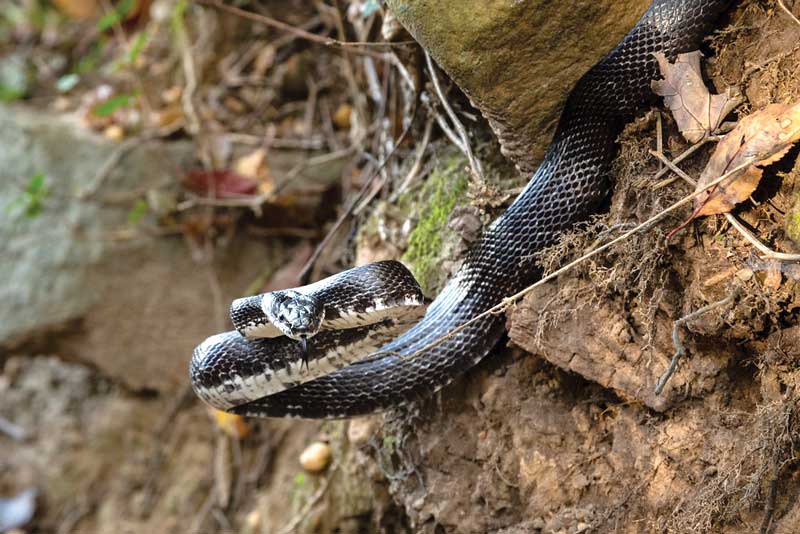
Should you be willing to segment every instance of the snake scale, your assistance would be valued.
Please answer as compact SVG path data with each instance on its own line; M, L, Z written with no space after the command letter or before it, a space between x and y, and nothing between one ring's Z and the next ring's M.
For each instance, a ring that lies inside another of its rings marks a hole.
M262 341L242 338L246 328L263 328L240 318L239 331L212 336L195 350L190 367L193 388L208 404L237 414L266 417L344 418L377 412L429 396L467 371L488 354L504 332L504 318L489 314L431 347L431 343L541 277L541 271L526 258L552 243L565 230L596 212L611 190L610 169L616 153L616 139L625 123L652 98L650 82L659 76L652 53L663 52L669 57L698 48L705 33L730 2L726 0L654 0L633 28L616 47L580 78L568 97L551 144L535 174L505 213L493 223L468 253L460 269L430 305L422 319L411 327L390 317L379 317L374 326L390 337L400 330L404 332L384 345L372 328L358 327L333 332L327 341L313 342L308 350L286 336L275 341L289 357L264 354ZM356 363L346 361L337 348L341 342L380 348L372 356ZM320 367L326 361L330 371L308 381L299 380L304 366ZM422 297L408 284L409 290L394 298L401 304L421 304ZM298 292L302 312L315 313L314 294ZM315 330L335 319L320 311ZM408 305L407 320L416 319L412 310L425 308ZM269 305L281 307L280 298ZM264 335L278 336L274 329ZM399 287L395 281L385 287ZM305 345L305 333L298 336ZM247 300L238 303L246 308Z

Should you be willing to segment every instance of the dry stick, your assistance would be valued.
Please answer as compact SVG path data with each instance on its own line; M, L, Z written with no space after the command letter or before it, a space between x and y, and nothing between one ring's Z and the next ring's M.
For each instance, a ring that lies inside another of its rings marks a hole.
M503 312L506 308L545 283L550 281L579 264L607 250L613 246L646 229L669 213L683 206L710 189L711 189L741 170L751 165L754 161L746 161L698 190L684 197L613 240L585 254L516 293L504 299L498 304L464 322L416 351L406 356L398 355L400 359L404 361L411 360L423 354L469 326L490 315L495 315ZM374 356L387 355L397 355L390 352L378 353Z
M466 154L466 149L463 144L462 140L459 136L449 125L444 116L440 114L430 102L428 102L426 107L430 110L440 128L451 143L463 153Z
M4 417L0 416L0 433L2 433L17 441L22 442L26 440L30 435L28 431L23 427L12 422Z
M734 215L730 213L723 213L727 221L749 242L763 254L762 259L767 259L791 262L800 261L800 254L784 253L775 251L765 245L743 225L739 219ZM650 154L656 157L662 162L673 172L693 186L697 186L697 181L690 176L678 167L661 153L650 150Z
M195 65L191 45L183 19L179 19L180 23L175 25L176 37L181 56L181 60L185 81L185 87L181 95L182 108L187 120L186 130L191 134L196 135L200 130L200 122L194 104L193 98L198 85Z
M177 211L183 211L198 206L235 207L248 207L258 214L260 214L261 205L280 194L303 169L322 165L349 155L356 151L355 145L344 149L303 160L290 169L287 173L279 187L272 191L254 196L253 195L233 196L224 198L210 197L205 197L197 195L188 195L188 199L178 204Z
M784 0L778 0L778 3L781 8L793 21L799 25L800 25L800 19L797 18L785 5L783 1Z
M777 495L777 487L779 480L777 472L770 482L769 487L769 491L764 509L764 514L759 532L759 534L767 534L772 523L774 511L775 511L775 503Z
M470 167L474 176L482 181L483 179L483 174L480 162L474 155L471 148L467 131L454 112L447 101L441 88L430 54L425 50L426 62L435 91L447 114L457 130L462 141L462 148L469 162Z
M672 162L676 164L681 162L687 158L708 142L718 140L714 135L705 137L697 143L691 146L675 158ZM654 190L659 189L674 182L677 178L675 177L671 177L655 184L650 188ZM661 169L654 175L652 179L657 179L667 173L671 170L668 166Z
M324 495L328 488L339 466L338 462L330 468L329 475L322 483L315 493L311 496L307 502L297 515L282 529L279 532L279 534L289 534L295 531L300 524L306 519L313 508Z
M433 119L429 117L426 123L422 140L419 145L413 165L397 189L390 198L390 202L394 202L411 184L419 173L424 158L424 154L428 146L432 130Z
M413 126L418 106L416 106L412 113L412 117L407 126L400 135L391 151L377 167L370 178L366 180L356 196L337 220L321 242L317 246L314 252L301 270L299 277L302 281L305 279L318 258L341 226L349 217L354 209L365 195L371 186L376 177L380 175L381 170L385 167L395 154L401 145Z
M676 351L667 369L658 381L654 391L655 395L659 395L668 381L675 371L680 357L686 353L685 349L680 340L679 333L679 327L692 320L716 308L730 304L739 295L739 289L735 288L731 294L719 301L707 305L691 313L680 318L673 323L672 340Z
M765 245L743 225L739 219L730 213L726 213L725 216L729 223L749 242L762 253L762 259L790 262L795 262L800 261L800 254L785 253L775 251Z
M324 37L269 17L248 11L214 0L197 0L198 3L210 6L240 17L255 21L270 27L290 33L297 37L328 46L339 47L349 52L365 54L381 59L387 60L382 54L373 54L367 51L357 49L357 47L391 47L416 44L416 41L384 42L348 42L328 37Z
M662 119L662 115L660 111L656 111L657 125L656 131L657 135L657 151L663 154L663 134ZM659 166L659 171L663 169L663 165L660 161Z
M114 169L128 153L139 146L154 140L170 136L180 128L179 126L174 126L157 129L137 136L129 138L116 146L86 187L80 190L77 194L78 200L87 200L96 194Z
M95 195L116 166L131 150L142 144L153 139L156 136L141 136L129 138L116 146L101 167L90 181L88 185L77 194L79 200L85 200Z

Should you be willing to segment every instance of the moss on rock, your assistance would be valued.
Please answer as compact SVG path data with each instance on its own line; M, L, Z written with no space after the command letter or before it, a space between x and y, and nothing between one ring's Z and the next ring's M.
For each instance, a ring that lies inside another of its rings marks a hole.
M418 223L409 236L408 248L401 258L410 268L426 294L431 295L440 285L447 274L441 265L446 256L446 245L448 238L447 220L454 208L465 201L469 180L465 170L466 160L459 154L451 152L444 157L434 169L419 194L409 194L400 200L401 205L421 206Z

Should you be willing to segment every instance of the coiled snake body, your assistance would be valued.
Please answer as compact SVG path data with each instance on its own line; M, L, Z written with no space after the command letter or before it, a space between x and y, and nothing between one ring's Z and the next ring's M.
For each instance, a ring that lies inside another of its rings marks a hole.
M580 79L566 101L554 138L539 168L508 210L488 228L478 243L469 252L460 270L431 304L423 319L364 361L337 368L337 336L356 336L346 341L377 348L381 341L359 327L340 331L331 342L313 343L307 356L296 342L286 339L284 349L296 363L259 352L259 342L246 341L236 331L210 338L196 349L191 362L191 378L196 392L209 404L242 415L271 417L342 418L380 411L430 395L465 372L487 355L503 333L503 317L487 315L431 347L431 343L537 279L541 273L525 258L553 243L561 232L595 212L610 190L609 170L615 154L615 140L626 120L651 98L650 81L658 77L653 52L664 52L668 57L697 48L711 24L727 6L729 0L655 0L622 41ZM320 357L331 363L330 372L301 384L301 362ZM385 316L377 320L389 335L408 326ZM398 298L401 306L421 304L421 295L411 290ZM281 387L270 389L269 384L279 382ZM273 379L283 369L282 380Z

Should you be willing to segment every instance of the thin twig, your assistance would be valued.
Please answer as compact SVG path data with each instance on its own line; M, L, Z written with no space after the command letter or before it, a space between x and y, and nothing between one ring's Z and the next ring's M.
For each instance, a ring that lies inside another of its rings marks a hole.
M662 115L660 111L656 111L656 117L657 121L656 128L657 140L656 138L657 150L659 153L663 153L663 134L662 119ZM659 161L659 170L662 170L663 164Z
M762 62L757 64L745 63L747 66L741 77L741 83L747 82L752 75L768 66L775 61L779 61L795 53L800 49L800 45L797 45L791 49L783 51L768 58Z
M731 176L752 164L753 158L746 161L699 189L677 201L618 237L576 259L516 293L504 299L499 303L450 330L409 355L402 355L389 351L375 353L374 358L386 355L394 355L405 361L413 359L422 355L469 326L486 317L504 312L510 305L518 301L535 289L556 278L565 272L636 234L645 230L668 214L687 204L708 190L712 189Z
M685 348L681 342L679 334L680 327L689 321L694 319L712 310L729 304L739 295L739 289L735 288L731 294L719 301L707 305L676 320L673 324L672 338L675 349L675 353L667 369L658 381L654 390L655 395L659 395L668 381L676 370L678 362L681 356L685 354Z
M442 131L451 143L463 153L466 154L466 149L463 144L462 140L454 130L450 126L444 116L436 110L435 106L428 103L428 107L435 118L436 122Z
M683 161L708 142L717 140L717 138L713 136L706 136L697 143L688 148L674 159L673 163L679 163ZM655 190L663 187L675 181L676 178L672 177L664 180L653 185L651 189ZM659 170L653 177L654 180L659 178L671 170L668 166Z
M307 138L286 138L272 137L269 141L269 147L277 149L300 149L305 150L322 149L325 144L324 139L319 136L311 136ZM233 132L224 135L230 142L254 146L260 146L264 144L264 136Z
M471 148L467 131L456 115L447 101L440 85L431 56L425 50L425 57L430 76L434 86L435 91L442 105L457 131L462 141L462 150L467 158L474 177L482 181L484 179L481 165L479 160L475 157Z
M78 199L83 200L87 200L96 194L104 182L109 176L113 170L129 152L141 144L143 144L155 138L153 135L129 138L116 146L92 179L89 181L88 185L77 194Z
M413 126L418 106L416 106L412 113L412 118L395 143L395 145L385 158L377 167L370 178L366 180L357 194L348 205L347 207L328 232L325 237L317 246L314 252L301 270L299 277L302 280L306 280L312 268L320 255L332 239L335 234L341 226L350 216L353 210L367 193L376 177L379 176L381 171L392 158L400 147Z
M788 262L796 262L800 261L800 254L796 254L779 252L773 250L764 244L744 226L738 218L730 213L726 213L725 216L729 223L749 242L762 253L762 259L765 259Z
M762 259L768 259L793 262L800 261L800 254L796 254L779 252L773 250L763 243L746 228L736 216L730 213L724 213L725 218L732 226L736 230L762 254ZM650 150L650 154L654 156L667 166L667 168L696 188L697 181L678 167L662 153Z
M178 47L181 55L181 60L186 84L184 89L181 94L181 101L184 114L187 119L187 123L186 128L189 133L196 134L200 131L200 122L193 102L194 94L197 88L197 77L192 48L186 28L184 20L182 19L176 19L175 30Z
M784 0L777 0L778 5L779 5L784 12L796 23L800 26L800 19L797 18L786 6L783 1Z
M270 192L257 195L251 195L233 196L222 198L195 195L191 193L187 194L187 199L177 205L176 210L183 211L198 206L231 207L249 207L259 216L262 204L276 197L306 168L323 165L350 155L355 151L356 147L352 146L341 150L302 160L289 170L283 179L280 185Z
M370 48L379 47L383 48L417 44L415 41L383 42L348 42L329 37L325 37L307 31L267 16L244 10L221 2L217 0L196 0L201 4L207 5L240 17L248 19L291 34L297 37L331 47L338 47L350 52L369 55L382 60L389 60L382 54L375 54L365 50L358 50L359 47Z
M770 482L769 486L769 490L764 508L764 514L759 532L759 534L768 534L772 522L775 509L775 503L777 495L778 484L779 480L777 473Z
M433 120L429 117L426 123L422 139L417 149L415 160L411 168L397 189L390 198L390 202L394 202L410 185L419 173L430 138L432 130Z
M325 494L328 489L333 478L339 467L338 461L330 469L327 477L316 491L308 500L303 507L284 528L279 531L279 534L289 534L295 531L300 524L306 519L313 508Z
M0 432L8 436L16 441L22 442L28 439L30 435L26 429L1 416L0 417Z

